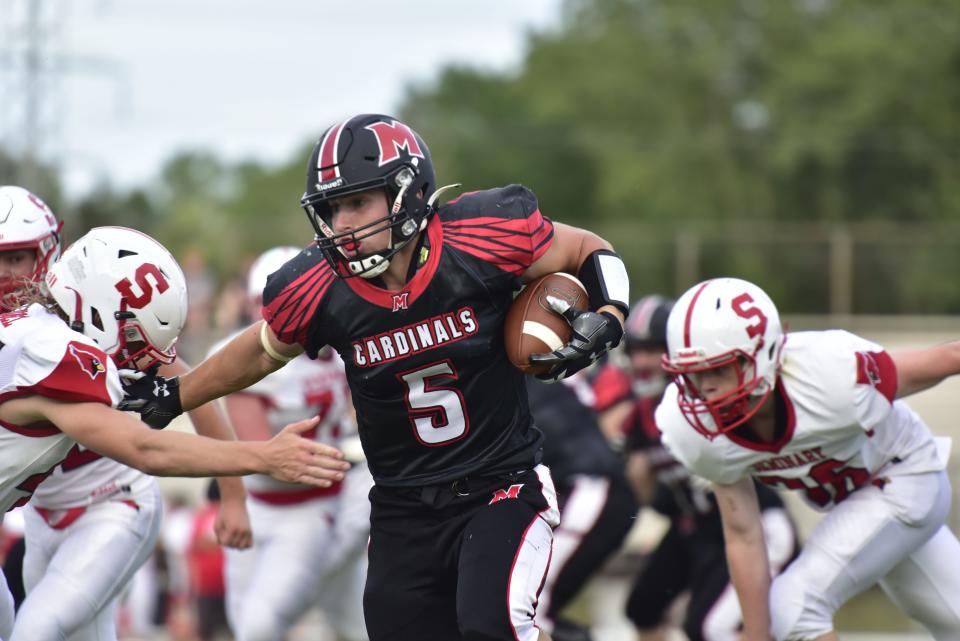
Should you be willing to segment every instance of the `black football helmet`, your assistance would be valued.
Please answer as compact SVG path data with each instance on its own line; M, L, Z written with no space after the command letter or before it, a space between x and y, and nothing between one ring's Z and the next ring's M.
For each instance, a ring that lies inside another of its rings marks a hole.
M315 230L317 244L338 275L371 278L384 272L389 265L389 259L426 226L429 218L436 210L435 202L438 192L429 149L421 137L407 125L390 116L375 114L364 114L351 117L330 127L322 136L314 148L308 164L306 187L301 204ZM332 229L330 200L376 188L384 188L391 206L388 215L360 228L337 235ZM349 257L342 248L386 229L391 230L391 241L387 250L370 255Z
M635 348L666 349L667 343L667 320L675 302L660 295L652 294L643 297L634 303L630 310L625 323L624 332L625 347L628 351Z

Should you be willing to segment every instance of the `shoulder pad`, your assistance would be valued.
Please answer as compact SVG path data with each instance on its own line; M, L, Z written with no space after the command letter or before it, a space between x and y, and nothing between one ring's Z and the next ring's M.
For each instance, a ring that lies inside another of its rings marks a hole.
M288 344L305 344L309 325L326 292L337 277L332 268L315 245L311 245L269 277L263 295L263 317L280 340Z
M114 407L124 397L116 368L112 360L90 340L64 327L64 332L51 333L24 342L18 365L19 388L41 396L69 402L97 402Z

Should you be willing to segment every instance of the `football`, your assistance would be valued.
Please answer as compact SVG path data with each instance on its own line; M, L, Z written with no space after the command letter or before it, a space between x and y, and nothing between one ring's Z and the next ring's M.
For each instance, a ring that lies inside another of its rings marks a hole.
M551 308L546 300L548 295L564 300L577 309L586 310L588 305L588 295L580 281L569 274L558 272L543 276L530 283L518 294L507 313L504 329L504 337L507 356L513 365L526 374L539 374L548 370L546 366L530 366L529 355L554 351L569 341L572 331L567 320Z

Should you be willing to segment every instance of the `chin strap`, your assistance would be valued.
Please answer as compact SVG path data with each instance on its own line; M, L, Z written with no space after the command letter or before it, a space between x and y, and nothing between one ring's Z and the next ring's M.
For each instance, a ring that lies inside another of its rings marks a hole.
M434 192L427 201L426 208L427 213L421 220L419 226L415 228L416 223L409 219L402 224L400 230L401 240L395 244L392 231L387 251L381 253L375 253L365 258L354 260L347 260L347 265L352 274L367 279L374 278L382 274L388 269L391 257L397 253L419 233L425 230L437 201L441 193L447 190L460 187L460 182L441 187ZM402 206L402 200L412 180L412 175L409 181L402 182L400 190L391 208L391 214L396 215Z

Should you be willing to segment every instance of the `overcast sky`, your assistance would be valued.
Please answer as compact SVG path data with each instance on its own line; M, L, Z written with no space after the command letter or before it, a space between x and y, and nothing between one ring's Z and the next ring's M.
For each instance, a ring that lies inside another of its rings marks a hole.
M54 26L58 52L73 60L77 71L60 74L47 91L59 116L44 148L56 148L72 191L76 192L105 175L115 184L127 186L147 181L170 155L181 148L209 148L230 159L252 156L272 163L287 159L294 149L340 117L353 112L394 112L408 83L429 81L443 64L463 62L486 68L509 69L521 60L527 31L553 28L558 23L560 0L490 0L483 2L428 0L343 0L335 3L322 0L42 0L59 12Z

